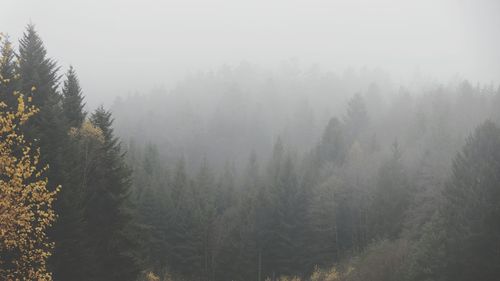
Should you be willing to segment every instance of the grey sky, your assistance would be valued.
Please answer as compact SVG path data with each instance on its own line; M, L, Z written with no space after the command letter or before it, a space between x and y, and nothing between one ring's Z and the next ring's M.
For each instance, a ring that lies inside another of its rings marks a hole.
M237 0L128 1L120 0L91 0L83 1L53 0L44 1L2 0L3 13L0 19L0 30L9 33L13 40L17 40L28 22L35 23L51 55L65 68L72 63L78 72L90 105L109 101L115 96L137 91L144 92L158 85L169 86L189 72L214 69L224 64L237 64L242 61L273 67L286 59L297 58L303 66L318 62L323 68L341 71L348 67L359 68L363 67L374 68L379 67L390 72L396 80L418 71L445 80L457 74L474 82L500 82L500 1L488 0L399 1L395 0L370 1L268 0L241 1Z

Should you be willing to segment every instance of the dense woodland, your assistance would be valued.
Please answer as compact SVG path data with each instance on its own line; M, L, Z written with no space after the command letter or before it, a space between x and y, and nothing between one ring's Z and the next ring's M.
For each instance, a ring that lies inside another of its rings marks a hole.
M63 69L51 58L33 25L28 26L15 48L7 36L2 39L0 67L0 95L2 118L22 119L17 126L2 129L0 143L0 209L5 215L12 207L7 190L15 175L7 164L24 150L7 141L13 131L23 136L41 156L34 166L45 167L48 181L39 183L55 201L42 206L49 214L31 215L31 225L47 218L41 230L47 229L39 244L29 243L22 247L15 243L16 216L10 216L12 231L8 229L9 217L0 215L0 280L134 281L139 280L313 280L387 280L497 280L500 275L500 89L493 85L474 84L458 78L446 84L420 77L405 86L397 86L381 71L349 71L339 74L323 71L319 67L305 68L290 60L272 72L247 63L214 71L190 75L171 90L160 89L117 99L109 111L102 106L88 112L75 68ZM27 247L32 250L41 249L40 259L20 263ZM28 118L14 112L24 110L24 101L33 111ZM37 200L27 211L42 208ZM35 180L31 173L24 180Z

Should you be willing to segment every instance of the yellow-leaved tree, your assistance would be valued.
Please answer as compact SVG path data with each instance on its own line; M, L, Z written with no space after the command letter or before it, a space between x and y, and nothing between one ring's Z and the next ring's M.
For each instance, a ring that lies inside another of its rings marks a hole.
M58 189L54 191L47 190L47 180L43 175L47 167L39 168L40 149L34 149L24 138L19 127L38 111L32 106L27 106L22 95L18 93L9 93L17 97L17 108L9 109L5 102L0 100L0 280L34 280L45 281L52 280L52 275L47 271L46 263L54 245L48 241L46 233L56 217L52 207ZM0 83L7 82L0 77Z

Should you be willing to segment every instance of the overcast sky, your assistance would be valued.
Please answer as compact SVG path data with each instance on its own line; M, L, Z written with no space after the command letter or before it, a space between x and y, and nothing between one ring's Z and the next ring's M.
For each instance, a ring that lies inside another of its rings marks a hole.
M342 71L348 67L382 68L392 74L396 81L403 75L408 75L417 71L445 80L457 74L474 82L500 82L500 0L422 0L418 1L384 0L380 1L258 0L180 0L176 1L144 0L87 0L83 1L61 0L2 0L0 31L9 33L12 40L17 40L28 22L35 23L49 51L49 55L55 58L64 69L71 63L78 72L89 104L107 103L115 96L137 91L146 92L155 86L164 85L168 88L187 73L215 69L224 64L234 65L244 61L265 66L274 66L290 58L298 59L303 66L318 62L324 69Z

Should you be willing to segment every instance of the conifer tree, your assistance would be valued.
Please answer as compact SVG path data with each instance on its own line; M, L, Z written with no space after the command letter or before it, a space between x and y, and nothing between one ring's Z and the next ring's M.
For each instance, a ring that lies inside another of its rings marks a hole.
M85 120L86 114L84 110L85 105L83 101L83 96L82 92L76 72L71 65L66 75L66 79L63 84L62 93L62 107L64 115L70 127L74 127L79 128Z
M133 226L132 216L128 199L130 186L129 178L130 172L124 161L124 156L119 141L113 134L111 113L100 106L91 116L91 124L102 131L103 141L100 147L96 165L92 179L89 179L88 187L89 191L85 211L85 216L87 223L87 233L91 241L94 260L94 274L93 279L105 281L134 280L139 272L136 243L132 240L129 233Z
M444 191L445 202L441 212L443 217L445 230L447 235L445 246L445 272L446 280L494 280L500 276L500 270L498 266L500 259L498 251L500 247L500 239L498 235L500 226L500 130L492 121L487 121L478 127L468 140L463 149L454 160L452 176Z
M268 194L271 204L268 215L273 220L266 231L267 239L265 249L266 266L268 266L267 276L291 275L300 273L303 265L302 261L300 257L303 252L303 232L305 224L306 207L307 201L305 198L303 189L301 187L294 163L291 154L285 151L282 141L278 140L276 144L269 168L268 183Z
M19 90L32 100L34 106L39 107L39 113L27 123L24 129L25 134L29 140L35 141L40 148L42 153L42 163L50 165L49 176L49 188L53 188L63 182L62 165L63 151L67 137L67 131L62 116L62 111L60 105L60 96L57 92L58 82L59 77L57 75L58 68L55 61L47 57L47 52L41 39L35 29L35 25L29 24L19 43L19 48L18 59L19 63L18 70L20 80L19 83Z
M7 36L3 37L5 38L0 38L1 42L0 59L0 100L7 104L5 109L9 109L13 110L17 105L16 92L18 85L19 78L16 74L15 55L13 50L12 45Z
M359 94L355 94L348 103L347 111L346 115L344 119L344 123L346 128L347 138L349 142L353 142L355 140L359 140L359 135L367 126L369 121L366 106L363 97Z
M379 171L376 188L373 201L372 210L373 233L375 237L382 238L389 238L393 239L398 236L402 229L406 210L409 205L410 191L410 184L401 162L401 153L396 141L393 146L393 155L387 162L382 165Z

